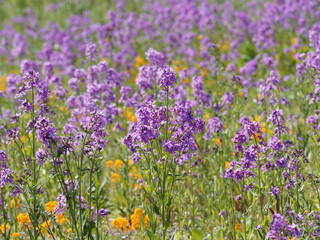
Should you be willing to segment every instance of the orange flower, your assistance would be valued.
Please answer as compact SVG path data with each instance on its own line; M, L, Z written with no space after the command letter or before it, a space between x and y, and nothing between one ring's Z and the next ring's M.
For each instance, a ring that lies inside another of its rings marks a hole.
M149 219L147 215L145 217L144 215L144 211L142 209L138 208L136 208L133 214L130 216L131 222L132 223L130 227L131 230L134 230L140 227L143 220L145 227L149 228L149 224L148 221Z
M58 203L59 202L53 201L51 202L49 202L45 204L47 211L51 213L53 212L55 208Z
M110 161L107 161L107 167L110 167L108 168L113 167L114 163L112 160L108 160Z
M138 179L142 179L142 176L139 174L135 174L135 177Z
M226 169L230 167L229 164L230 166L230 162L226 161L225 162L225 167Z
M16 202L15 199L12 199L10 202L10 208L14 208L12 207L16 204L18 208L21 208L20 202L20 198L19 200L18 198Z
M21 234L17 232L13 232L15 233L12 233L12 237L16 238L21 237Z
M49 221L45 221L47 222L42 223L40 228L42 235L44 235L48 232L45 230L47 230L52 226L50 222Z
M120 175L117 173L112 173L111 177L111 181L114 183L115 182L119 179L120 179Z
M242 224L240 223L239 223L235 226L235 230L240 230L238 231L243 232L243 229L241 228Z
M0 227L0 230L3 234L5 231L5 227L3 223ZM6 230L8 231L10 229L9 225L6 225Z
M65 223L70 221L66 218L65 218L63 214L57 214L56 217L56 223L60 224L64 224Z
M20 213L17 217L17 219L18 223L22 225L23 226L27 225L25 224L27 223L31 223L30 220L28 213L22 214L24 213Z
M118 160L115 160L114 166L117 168L121 168L123 166L123 162L121 160L117 159Z
M118 218L113 220L112 222L112 226L120 231L126 232L129 228L129 222L126 218L120 217Z

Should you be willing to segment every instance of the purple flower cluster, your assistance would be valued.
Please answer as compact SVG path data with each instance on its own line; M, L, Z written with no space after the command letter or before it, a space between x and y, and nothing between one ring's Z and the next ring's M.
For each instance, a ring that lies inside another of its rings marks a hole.
M0 188L2 189L6 187L11 190L11 196L13 197L20 196L18 195L22 192L21 191L17 185L15 184L14 180L16 173L11 170L7 165L8 163L8 159L9 159L5 153L1 149L0 151ZM1 201L1 197L0 199Z
M288 129L284 125L284 119L282 110L278 109L277 110L273 110L268 118L268 122L269 120L275 127L275 132L279 137L282 133L286 133Z
M210 139L211 138L213 133L217 133L222 132L224 127L223 124L218 117L216 117L208 120L208 122L206 126L207 130L204 136L204 138L206 141Z
M285 216L282 215L278 213L274 214L271 222L270 223L270 229L268 233L267 234L267 239L279 240L287 240L289 235L292 237L301 237L301 231L296 224L292 223L293 224L288 224L285 219Z
M182 164L192 156L197 149L194 137L195 134L204 130L204 120L195 118L192 114L191 111L181 106L176 106L171 109L168 109L168 124L167 121L167 111L166 107L158 107L153 102L149 102L145 106L138 109L136 113L137 118L137 122L131 125L129 132L124 138L124 142L127 146L134 154L133 158L138 162L137 153L139 151L144 151L147 145L156 140L160 141L160 143L167 152L173 155L173 159L180 164ZM168 126L168 137L163 131L167 124Z

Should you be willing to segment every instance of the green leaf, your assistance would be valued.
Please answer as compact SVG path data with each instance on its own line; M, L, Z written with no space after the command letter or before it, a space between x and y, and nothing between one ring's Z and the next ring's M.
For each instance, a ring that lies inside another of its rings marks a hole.
M159 239L153 234L155 233L152 233L149 229L145 228L145 230L146 230L148 235L150 239L157 240Z
M196 229L193 229L192 232L192 240L202 240L205 236L203 233Z

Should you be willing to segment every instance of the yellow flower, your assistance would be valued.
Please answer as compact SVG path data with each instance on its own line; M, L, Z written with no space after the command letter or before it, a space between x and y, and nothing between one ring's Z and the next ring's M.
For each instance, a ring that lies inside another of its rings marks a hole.
M291 38L291 45L293 45L297 43L297 38Z
M221 143L221 141L218 137L216 140L215 138L215 143L217 144Z
M117 181L117 179L120 179L120 175L117 173L112 173L111 178L111 180L113 183Z
M123 162L120 160L115 160L114 166L117 168L121 168L123 166Z
M64 224L65 223L70 221L66 218L65 218L63 214L57 214L56 219L56 223L60 224Z
M112 160L108 160L110 161L107 161L107 167L110 167L108 168L113 167L114 163Z
M13 232L15 233L12 233L12 237L21 237L21 234L17 232Z
M53 212L55 208L58 203L59 202L53 201L51 202L47 202L49 203L45 204L47 211L51 213L52 212Z
M112 226L120 231L126 232L128 230L129 226L129 222L126 218L120 217L118 218L113 220L112 222Z
M24 213L20 213L17 217L17 219L18 223L22 225L23 226L25 226L26 223L31 223L30 220L28 213L22 214Z
M71 233L72 231L72 229L70 227L68 230L67 228L67 233Z
M0 227L0 230L3 234L5 231L5 227L3 223ZM9 225L6 225L6 229L9 230L10 229Z
M238 231L243 232L243 229L241 228L242 224L240 223L238 223L235 228L235 230L240 230Z

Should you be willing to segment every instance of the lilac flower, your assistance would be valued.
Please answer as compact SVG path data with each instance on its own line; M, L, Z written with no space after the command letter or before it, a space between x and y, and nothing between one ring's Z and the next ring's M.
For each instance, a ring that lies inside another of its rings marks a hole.
M283 115L282 110L276 109L278 110L273 110L268 118L268 122L269 120L275 127L275 132L277 135L281 135L279 134L283 133L287 132L287 128L283 125L284 123L284 119Z
M86 57L88 60L95 61L96 59L98 50L96 44L88 43L86 47Z
M107 211L103 208L99 209L99 215L102 216L107 216L108 215Z
M170 87L172 87L177 83L176 76L172 69L171 69L168 68L163 70L160 76L160 83L164 88L166 90Z
M226 211L220 211L218 215L222 217L225 217L226 215Z
M58 203L55 207L54 211L58 214L63 214L65 206L66 208L67 206L67 199L65 195L63 194L61 194L57 197Z
M247 144L247 135L242 131L238 131L235 136L232 140L234 144L235 149L239 152L242 152L244 149L243 145L246 144Z
M19 196L21 193L20 187L19 189L17 186L11 189L11 194L9 194L13 197L19 197Z
M280 194L280 190L279 187L272 186L271 188L271 192L268 192L273 196Z
M301 236L301 232L297 227L295 224L288 225L285 219L285 217L278 213L274 214L271 222L270 223L270 229L268 233L267 234L267 239L271 239L278 240L278 239L285 240L287 239L288 234L294 237L299 237Z
M247 123L244 127L244 128L246 132L248 137L256 136L254 135L256 134L261 134L260 125L259 123L254 121L251 121Z
M147 59L152 65L163 66L165 63L165 58L164 54L151 48L145 53Z
M283 145L280 140L277 136L273 136L273 138L272 136L268 143L269 147L273 149L275 151L280 151L282 149Z
M9 168L2 168L0 176L0 184L1 188L2 188L7 185L9 184L13 184L14 180L13 173Z
M320 128L319 121L319 117L316 115L311 115L307 117L306 122L306 123L311 125L313 128L318 129Z
M36 159L38 163L38 165L41 165L46 161L47 155L46 151L42 149L39 149L36 153Z
M19 133L19 127L18 127L8 130L6 137L7 139L7 144L8 144L12 141L16 141L14 140L18 139Z
M206 141L212 137L212 133L217 133L222 131L224 127L223 124L218 117L217 117L209 119L206 128L207 128L207 132L205 133L204 138Z
M3 168L7 168L8 157L7 157L5 152L1 150L0 151L0 167Z

